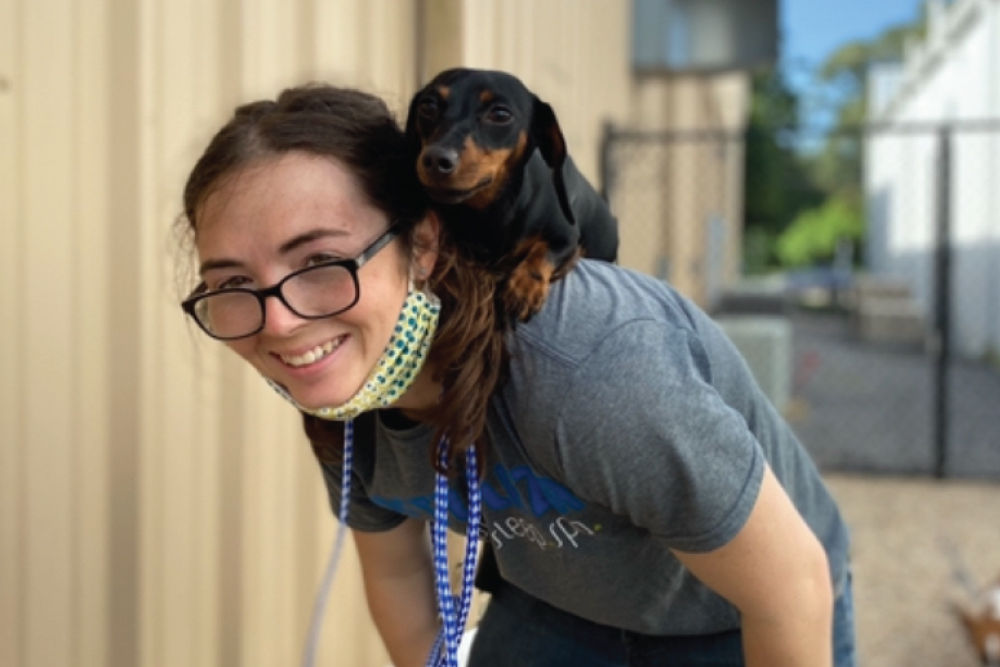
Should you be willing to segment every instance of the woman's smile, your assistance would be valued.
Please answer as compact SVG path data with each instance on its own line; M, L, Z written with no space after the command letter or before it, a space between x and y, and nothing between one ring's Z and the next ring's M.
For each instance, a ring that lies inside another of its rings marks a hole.
M274 353L283 363L294 368L301 368L310 366L331 355L347 338L346 334L326 342L315 346L302 353Z

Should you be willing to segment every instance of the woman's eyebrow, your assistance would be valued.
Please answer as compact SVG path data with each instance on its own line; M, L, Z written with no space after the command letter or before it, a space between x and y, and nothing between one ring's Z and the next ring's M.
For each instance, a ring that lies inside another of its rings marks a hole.
M318 228L298 235L282 244L279 248L280 254L286 254L301 246L321 238L350 236L347 231L338 229ZM198 273L203 274L211 270L235 268L243 267L244 263L234 259L221 258L207 260L200 265Z
M204 275L205 272L218 269L223 269L239 267L243 266L243 263L232 259L214 259L212 260L207 260L200 265L199 270L199 275Z
M330 237L341 237L350 235L345 230L325 228L318 228L303 233L296 236L284 243L279 247L279 252L285 254L303 245L321 238Z

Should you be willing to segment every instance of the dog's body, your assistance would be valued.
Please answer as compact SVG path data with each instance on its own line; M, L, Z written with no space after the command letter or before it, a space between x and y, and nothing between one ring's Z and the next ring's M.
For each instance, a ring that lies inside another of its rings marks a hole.
M412 143L418 175L450 234L489 267L506 275L504 299L509 314L525 320L538 311L547 296L550 282L570 267L581 251L585 256L614 262L618 245L617 222L601 196L586 181L567 154L563 137L552 109L534 95L516 78L503 72L452 68L441 73L412 98L406 126L407 135Z

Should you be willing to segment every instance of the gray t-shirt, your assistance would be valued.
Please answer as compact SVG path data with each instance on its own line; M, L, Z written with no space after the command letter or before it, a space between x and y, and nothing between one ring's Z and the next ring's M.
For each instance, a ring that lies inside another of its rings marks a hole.
M847 567L847 530L811 459L756 384L740 354L706 315L661 281L605 263L585 260L554 286L542 311L511 334L510 379L491 401L487 424L490 443L482 484L483 504L482 537L491 542L501 576L531 595L588 620L647 634L702 634L737 628L737 610L698 582L668 550L704 552L725 545L743 526L757 497L766 460L828 552L833 580L839 587ZM430 428L420 425L395 431L376 419L376 443L356 442L349 525L374 532L396 526L407 516L430 519L433 506L433 479L429 451ZM465 531L465 485L453 482L450 501L451 528ZM324 470L334 509L339 505L339 470Z

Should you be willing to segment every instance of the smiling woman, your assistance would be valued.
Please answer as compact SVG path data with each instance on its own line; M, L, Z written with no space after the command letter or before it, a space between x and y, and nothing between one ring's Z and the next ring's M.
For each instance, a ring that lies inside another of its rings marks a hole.
M512 325L503 315L502 278L478 263L426 206L407 141L381 102L358 91L306 86L237 110L196 163L185 192L185 211L201 266L201 281L183 307L208 334L221 339L301 410L335 509L352 527L370 611L395 666L454 663L468 599L457 604L449 589L444 532L448 528L470 535L463 570L463 591L472 590L477 536L487 540L479 584L493 594L470 652L471 665L786 665L850 667L854 658L847 530L813 463L716 324L667 284L605 262L584 259L552 286L549 297L532 319Z
M410 253L390 232L387 214L370 204L347 169L335 160L296 151L261 160L226 179L196 209L196 246L202 262L202 278L207 291L197 297L198 303L221 307L199 312L218 315L213 323L243 324L248 310L235 308L234 298L257 309L255 326L238 337L229 334L227 344L262 374L287 389L301 406L312 409L344 403L359 390L387 344L413 275L428 275L436 256L431 246L434 231L431 217L414 226L413 233L425 237L425 249ZM425 407L437 400L435 395L408 397L407 408ZM330 265L332 259L362 257L363 268L354 269L358 261ZM271 286L274 298L262 292L228 291ZM251 294L256 304L245 300Z
M316 86L285 91L276 101L247 104L217 133L190 175L185 192L185 212L200 264L200 283L181 305L207 334L224 342L302 412L318 458L326 466L343 458L348 481L352 429L341 428L341 422L383 407L436 426L439 432L458 436L455 457L482 434L486 403L503 366L502 330L494 321L493 280L451 248L416 184L400 129L379 100L357 91ZM387 646L399 665L430 654L437 630L433 590L424 585L408 596L418 638L404 650L387 640ZM375 614L383 635L393 622ZM447 454L437 465L448 466Z
M247 104L217 133L190 175L185 191L185 213L199 258L201 282L183 306L207 334L220 339L305 410L335 409L358 394L386 348L408 295L424 293L429 284L437 288L448 323L438 334L431 365L407 379L409 390L394 398L396 407L413 411L445 430L468 437L481 430L482 410L462 401L438 402L442 381L461 396L477 396L483 405L499 364L499 335L480 335L493 329L491 277L476 274L453 253L438 259L439 227L415 179L398 127L382 101L357 91L316 86L288 90L276 100ZM331 434L319 445L326 458L338 459L339 429L328 424L317 431ZM486 353L471 361L464 358L471 338Z

